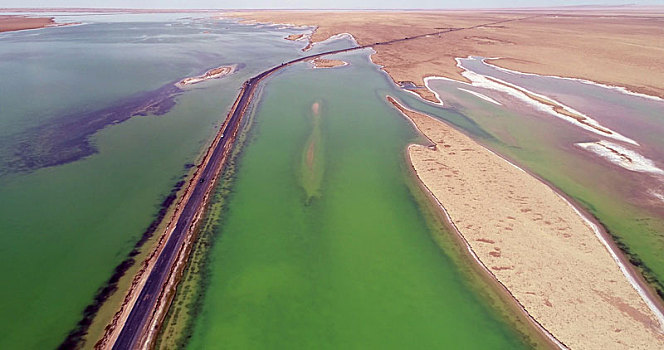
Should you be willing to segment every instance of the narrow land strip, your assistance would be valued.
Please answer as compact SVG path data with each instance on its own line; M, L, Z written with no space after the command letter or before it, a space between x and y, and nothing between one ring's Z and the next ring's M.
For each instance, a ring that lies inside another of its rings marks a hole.
M662 314L651 297L642 292L642 286L630 283L634 276L624 274L614 257L600 239L599 232L566 199L540 181L446 124L432 117L406 109L391 97L387 99L434 144L428 146L410 145L408 149L410 160L417 176L442 206L452 223L486 271L504 286L531 318L560 342L569 348L660 349L664 346L661 321Z

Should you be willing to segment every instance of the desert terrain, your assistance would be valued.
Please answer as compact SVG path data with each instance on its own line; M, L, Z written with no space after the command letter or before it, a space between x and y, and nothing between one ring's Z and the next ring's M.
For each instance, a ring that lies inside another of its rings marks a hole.
M351 33L360 45L430 33L453 28L471 27L489 23L502 22L461 31L419 38L415 40L376 47L372 60L382 66L395 81L411 81L420 86L424 86L423 77L440 76L465 81L454 58L470 56L501 57L492 64L522 72L578 78L610 85L623 86L631 91L664 97L664 19L664 9L657 7L648 9L621 10L584 8L563 10L447 11L344 11L240 11L224 12L222 16L260 22L284 23L317 27L310 39L317 43L339 33ZM425 88L417 92L429 101L436 101L434 95Z

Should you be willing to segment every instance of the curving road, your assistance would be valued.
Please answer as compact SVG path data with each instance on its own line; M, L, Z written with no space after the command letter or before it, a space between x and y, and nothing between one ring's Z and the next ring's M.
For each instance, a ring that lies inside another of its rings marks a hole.
M445 30L365 45L325 52L302 57L289 61L265 71L251 78L244 83L237 100L218 134L221 136L198 179L191 195L187 200L172 232L138 297L112 348L119 350L144 348L147 344L143 338L147 331L147 327L155 317L155 308L159 298L166 285L172 271L178 255L182 249L187 235L193 231L196 218L205 207L207 195L214 185L215 179L222 169L239 128L243 117L261 80L281 69L292 64L313 59L321 56L358 50L375 46L387 45L425 37L509 22L524 20L543 15L539 15L481 24L469 27L451 28Z

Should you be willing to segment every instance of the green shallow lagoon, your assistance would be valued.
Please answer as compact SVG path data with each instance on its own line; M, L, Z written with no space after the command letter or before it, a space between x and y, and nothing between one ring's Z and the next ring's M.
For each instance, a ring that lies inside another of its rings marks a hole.
M268 79L256 108L256 119L241 159L227 209L221 220L219 234L210 254L207 289L188 348L196 349L219 348L239 349L322 348L412 348L517 349L527 347L520 336L475 293L450 257L440 248L429 225L408 184L412 179L408 173L404 153L406 145L417 137L408 123L384 101L385 93L393 88L364 53L343 56L352 63L349 67L327 70L312 70L305 64L300 64ZM324 170L318 196L310 198L302 184L302 155L312 133L311 107L314 102L321 103L320 136L324 145Z
M240 64L240 70L225 78L196 85L178 95L174 106L164 115L136 116L122 123L109 125L93 134L90 139L97 153L70 163L26 172L6 172L0 159L0 267L4 273L0 297L0 349L52 349L61 344L83 316L84 309L92 303L97 291L107 283L117 265L124 261L160 209L160 205L176 183L189 171L184 165L193 162L208 145L233 102L243 81L270 66L301 54L297 44L282 39L294 30L242 25L229 21L192 18L190 13L163 14L75 16L85 25L3 33L0 37L0 144L12 146L22 141L17 135L40 141L28 132L33 128L55 120L79 121L80 112L90 112L116 105L123 100L224 64ZM92 339L84 345L91 347L97 339Z

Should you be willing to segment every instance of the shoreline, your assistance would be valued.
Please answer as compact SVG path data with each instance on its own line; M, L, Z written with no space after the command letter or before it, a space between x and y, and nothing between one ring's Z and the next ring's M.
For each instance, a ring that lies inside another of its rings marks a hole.
M620 270L620 274L627 279L631 288L647 306L650 311L656 318L659 324L660 338L663 319L662 316L662 306L654 296L652 292L639 273L635 272L626 262L625 258L616 252L616 246L608 239L606 233L602 233L601 226L597 225L594 220L589 218L584 214L582 209L578 207L563 194L554 188L547 182L542 180L536 176L532 177L543 185L547 187L569 206L573 209L575 213L591 227L595 236L602 243L602 248L607 250L614 262ZM537 315L533 315L528 309L533 306L532 303L523 304L517 295L513 294L508 286L503 283L496 273L500 274L503 268L496 268L497 272L492 272L477 253L468 239L461 231L453 219L449 211L437 199L432 188L426 184L412 159L412 148L424 147L420 145L411 144L408 148L409 159L411 168L415 171L419 182L427 189L428 193L434 197L440 208L444 211L445 215L452 223L455 229L461 236L473 258L479 261L486 271L495 278L497 282L504 286L518 304L522 306L528 315L548 333L553 337L549 340L558 340L561 345L568 346L567 340L558 337L554 335L556 332L550 333L551 331L538 319ZM485 149L513 167L526 174L532 176L529 172L513 164L512 162L490 150ZM416 123L401 110L398 111L412 124ZM416 125L416 130L420 133L424 135L423 130ZM485 148L485 147L478 144L479 147ZM423 113L415 112L425 116ZM397 109L399 106L394 105Z

